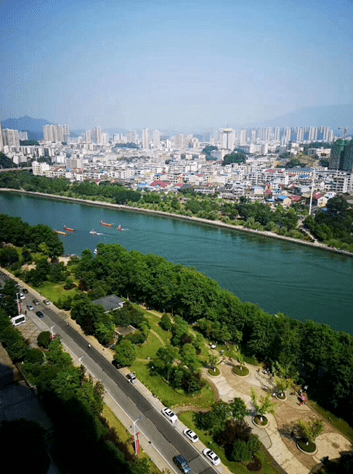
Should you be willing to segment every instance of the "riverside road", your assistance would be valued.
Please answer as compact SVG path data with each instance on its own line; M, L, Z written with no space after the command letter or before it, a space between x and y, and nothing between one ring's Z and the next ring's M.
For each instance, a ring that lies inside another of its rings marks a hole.
M98 350L88 344L87 340L64 320L50 307L41 304L35 307L35 312L39 309L45 313L44 318L37 321L42 327L46 326L51 332L60 335L63 343L71 353L79 359L80 363L86 367L96 379L102 382L106 390L123 411L134 421L140 419L136 424L136 431L141 431L169 464L170 469L178 472L173 462L173 457L178 454L182 454L187 460L191 468L192 474L217 474L214 469L190 443L161 413L150 401L131 384L127 382L126 378ZM23 306L39 296L29 291L25 300L21 302ZM27 311L27 317L34 320L38 317L33 312Z

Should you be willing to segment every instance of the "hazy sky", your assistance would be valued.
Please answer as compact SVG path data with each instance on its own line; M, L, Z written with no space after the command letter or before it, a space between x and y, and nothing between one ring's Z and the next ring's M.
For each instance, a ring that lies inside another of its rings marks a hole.
M243 125L253 121L277 116L304 107L353 103L353 0L199 0L110 0L104 1L80 0L76 1L54 0L3 0L0 5L1 46L0 51L0 120L27 115L60 123L69 123L72 129L87 128L97 125L104 127L178 129Z

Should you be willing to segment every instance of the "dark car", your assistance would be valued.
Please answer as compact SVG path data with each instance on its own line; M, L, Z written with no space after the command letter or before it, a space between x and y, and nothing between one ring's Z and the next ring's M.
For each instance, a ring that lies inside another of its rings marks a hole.
M130 373L126 375L126 377L129 382L134 384L135 383L137 379L135 374L131 373Z
M35 299L32 301L34 305L39 305L39 300L37 299Z
M173 458L174 463L178 466L178 468L185 474L189 474L190 472L190 467L188 464L187 460L181 455L178 455Z
M37 311L36 314L39 318L43 318L44 317L44 313L41 311Z
M28 290L25 288L23 288L22 291L23 294L28 294Z

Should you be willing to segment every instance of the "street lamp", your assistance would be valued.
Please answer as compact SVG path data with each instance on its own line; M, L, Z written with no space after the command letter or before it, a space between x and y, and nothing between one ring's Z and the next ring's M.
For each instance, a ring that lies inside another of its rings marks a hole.
M85 355L81 356L78 360L80 363L81 361L85 356L86 358L86 355Z
M135 455L139 454L140 448L138 436L139 433L136 433L136 423L142 419L142 414L138 419L133 422L133 426L134 430L133 438L135 445Z
M52 336L54 335L53 332L53 328L57 325L53 325L50 329Z

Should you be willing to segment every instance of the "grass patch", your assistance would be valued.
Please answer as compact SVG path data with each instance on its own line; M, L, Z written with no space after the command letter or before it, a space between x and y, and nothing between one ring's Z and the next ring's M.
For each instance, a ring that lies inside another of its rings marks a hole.
M221 372L219 368L216 367L215 369L210 368L210 370L209 368L207 372L208 374L208 375L212 376L216 376L220 375Z
M309 441L308 445L304 440L299 440L297 443L301 450L309 454L311 454L315 452L316 448L316 444L313 442Z
M136 346L136 350L137 358L143 359L147 359L147 357L149 357L153 358L156 354L159 348L163 347L163 345L156 335L150 331L146 342L139 347Z
M128 431L107 405L104 405L102 414L107 421L110 427L115 429L117 433L120 440L128 445L129 450L133 455L134 449L133 445L131 441L131 435ZM151 474L160 474L161 472L150 459L148 455L142 450L139 455L138 454L139 459L147 459L149 466Z
M55 304L60 298L62 302L66 300L69 296L73 296L80 291L76 288L69 290L64 289L65 282L59 283L49 282L51 281L46 281L39 287L34 287L34 289L40 293L44 297L49 300Z
M131 367L131 371L136 372L136 375L141 382L153 393L161 400L163 404L169 407L193 405L202 408L210 407L215 400L214 393L211 387L207 383L200 393L193 396L184 394L182 391L175 390L171 387L158 375L154 376L150 375L150 371L147 362L136 361Z
M239 365L232 368L232 372L236 375L241 376L247 376L249 374L249 370L248 368L244 366L239 366Z
M193 418L193 412L189 411L187 412L183 412L178 415L180 420L189 428L196 432L200 439L205 445L207 447L213 450L220 458L222 462L229 470L235 474L244 474L249 472L245 465L227 460L224 453L224 450L217 445L212 439L211 435L207 431L199 430L196 427ZM280 471L273 467L265 452L264 448L261 448L261 450L257 456L260 460L262 464L262 467L260 471L257 471L261 474L280 474Z
M315 411L329 423L338 430L347 438L353 443L353 428L344 420L336 416L329 411L324 409L316 402L310 400L309 403L310 407Z

